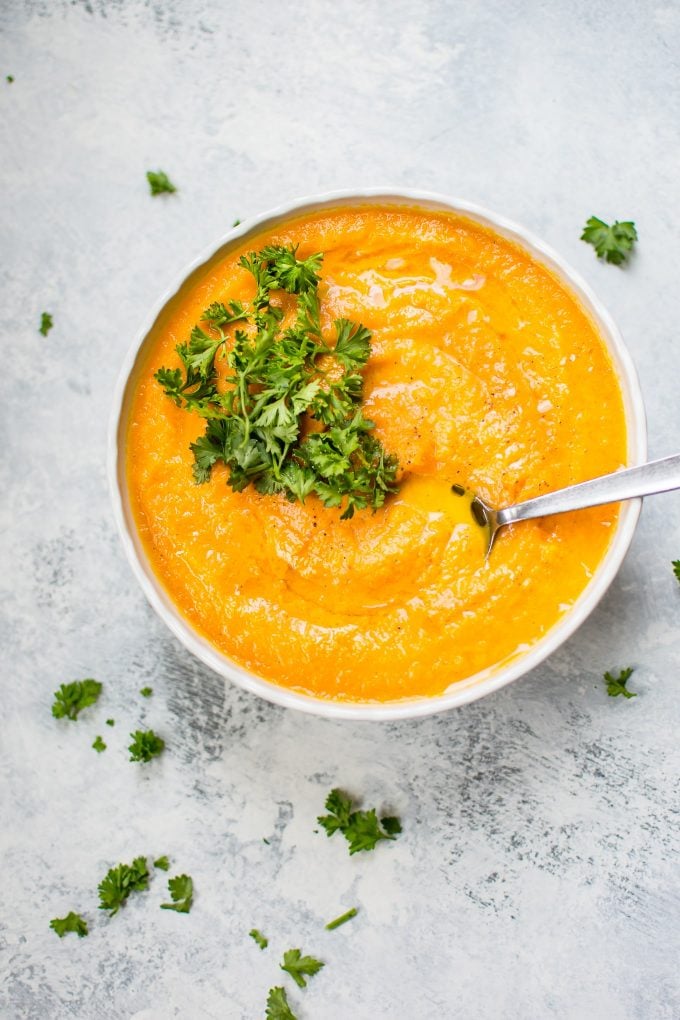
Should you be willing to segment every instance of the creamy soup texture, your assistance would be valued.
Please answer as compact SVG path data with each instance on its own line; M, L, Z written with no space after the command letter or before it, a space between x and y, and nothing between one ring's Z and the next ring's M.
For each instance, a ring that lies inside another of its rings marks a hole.
M451 485L464 485L495 505L505 505L620 468L626 462L626 431L621 391L608 352L592 321L564 285L520 247L465 217L404 207L360 206L327 210L291 220L218 257L192 278L157 321L133 397L127 437L129 490L137 527L156 575L189 623L236 663L277 684L326 699L379 702L441 693L451 684L522 653L544 635L577 600L607 550L618 514L610 505L505 528L488 562L484 560L482 532ZM362 322L372 332L372 355L365 371L364 408L385 448L399 457L401 488L378 512L362 511L347 521L312 495L303 503L229 488L225 466L216 467L208 484L193 485L189 445L204 431L204 422L169 401L152 375L161 366L179 364L175 350L212 302L253 297L254 279L237 264L241 254L270 244L299 244L299 257L324 252L320 290L323 329L332 338L332 320L343 317Z

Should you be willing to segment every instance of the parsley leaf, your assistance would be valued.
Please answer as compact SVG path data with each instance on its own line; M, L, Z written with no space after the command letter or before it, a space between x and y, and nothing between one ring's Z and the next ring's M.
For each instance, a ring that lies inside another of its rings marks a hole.
M153 688L146 686L139 690L140 695L146 698L152 697L153 692Z
M674 574L677 580L680 582L680 560L672 561L672 565Z
M87 923L81 915L70 911L63 919L55 918L50 921L50 927L62 939L66 933L71 932L76 933L80 939L88 935L88 927Z
M349 845L349 855L362 851L373 850L380 840L394 840L397 834L402 831L400 820L392 816L378 820L375 808L367 811L353 810L351 799L339 790L334 788L327 797L325 804L328 815L319 816L317 820L326 831L329 837L338 831L344 835Z
M102 683L91 678L62 685L54 694L55 699L52 709L52 715L56 718L68 718L75 721L81 711L96 702L102 690Z
M168 858L165 854L156 859L153 863L154 867L160 869L164 871L168 871L170 866Z
M267 1000L266 1009L266 1020L297 1020L296 1016L291 1010L287 999L286 990L281 986L270 989Z
M319 970L323 968L324 963L310 956L302 956L300 949L292 949L284 952L284 962L280 965L281 969L290 974L290 975L300 988L306 987L307 982L305 977L314 976Z
M165 172L160 171L147 171L146 176L148 182L150 186L150 193L153 196L163 193L173 193L177 190L170 180Z
M143 855L133 859L132 865L120 864L110 869L105 877L99 884L98 888L100 903L99 908L109 912L109 916L115 915L121 906L125 904L131 892L147 890L149 874L146 859Z
M106 725L113 727L115 724L115 720L110 718L108 719L106 719Z
M129 734L134 742L127 748L130 752L130 761L149 762L152 758L160 755L165 747L165 742L162 738L155 734L153 730L143 731L139 731Z
M107 747L106 743L105 743L100 735L97 735L91 747L99 753L103 752Z
M621 695L628 699L638 696L627 689L627 682L634 670L631 666L620 671L619 676L615 677L608 671L604 673L604 680L607 688L607 692L610 697L615 697Z
M10 84L14 82L14 76L10 75L7 75L6 78L6 82Z
M193 897L193 883L190 876L183 874L169 879L168 884L168 888L173 902L161 904L161 909L173 910L182 913L188 913L191 908Z
M232 224L232 229L236 227L241 224L241 220L238 218L234 220Z
M267 949L268 943L268 939L257 929L253 928L249 933L250 937L255 941L261 950Z
M616 265L624 263L628 258L638 237L634 222L628 221L623 222L615 221L611 226L596 217L592 216L587 221L580 239L593 245L598 257Z
M329 931L337 928L344 924L351 919L356 916L358 912L358 908L352 908L346 912L325 925L325 929Z
M46 312L42 312L41 317L41 323L39 329L39 331L43 337L47 337L48 333L53 327L53 318L51 314Z
M189 341L175 347L182 367L161 367L154 376L172 401L206 419L205 433L192 444L194 482L206 484L220 461L228 467L228 484L238 492L252 484L261 495L283 494L292 502L316 495L328 507L341 507L344 519L365 508L377 509L397 487L397 458L386 453L374 432L374 423L363 416L361 409L363 382L361 372L370 355L370 333L363 325L343 319L335 321L336 343L327 344L322 334L318 288L322 256L320 252L299 260L296 246L269 246L241 257L240 263L256 280L256 294L248 309L241 301L213 302L190 334ZM283 312L270 298L279 289L296 296L297 311L293 324L282 329ZM227 363L226 375L218 371L218 359ZM230 328L240 322L245 328Z
M335 326L337 338L333 353L346 369L354 369L364 366L369 357L371 349L370 342L371 333L364 327L345 319L335 320Z

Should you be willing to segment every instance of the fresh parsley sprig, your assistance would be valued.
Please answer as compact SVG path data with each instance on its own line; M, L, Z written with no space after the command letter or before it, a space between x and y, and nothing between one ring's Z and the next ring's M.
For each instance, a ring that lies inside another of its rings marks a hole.
M50 921L50 927L62 939L66 933L72 932L78 935L79 939L89 934L87 921L80 915L71 911L63 918L55 918Z
M675 560L670 562L671 563L675 577L680 583L680 560Z
M267 949L268 944L268 940L258 929L254 928L249 932L250 937L254 940L261 950Z
M164 193L175 193L177 189L164 171L147 171L146 176L150 189L151 196L155 196Z
M621 695L627 699L629 699L637 696L637 694L627 689L627 682L634 671L633 667L629 667L620 671L618 677L614 677L612 673L608 671L604 673L603 679L606 685L607 692L610 697L615 697Z
M392 816L384 817L379 820L375 809L363 810L353 809L351 798L338 789L333 789L326 799L325 807L329 814L318 817L317 821L325 830L329 837L339 831L344 835L349 845L350 856L356 852L373 850L380 840L394 840L402 830L400 820Z
M99 884L98 888L100 903L99 908L109 912L109 916L114 916L125 903L132 892L146 890L148 886L149 874L146 857L140 856L133 860L132 865L119 864L109 870L104 878Z
M47 312L41 312L41 323L39 329L40 334L44 337L47 337L48 333L53 327L53 318L51 314Z
M168 879L168 887L173 903L161 903L161 909L171 910L181 913L189 913L193 900L193 882L191 877L185 874Z
M351 518L356 510L381 507L389 493L396 491L397 458L387 453L373 433L374 424L362 414L363 369L371 353L370 333L363 325L342 318L334 321L335 339L331 342L322 335L318 289L323 255L319 252L298 260L296 246L269 246L241 257L240 264L256 279L256 293L248 309L239 301L211 304L190 334L189 341L175 347L182 367L161 367L154 376L174 403L207 419L205 433L192 444L194 481L199 485L209 480L214 466L222 461L229 469L229 485L239 492L251 484L263 495L283 494L293 503L315 493L327 507L343 507L342 518ZM270 300L277 290L295 296L295 320L283 330L283 311ZM217 358L225 359L229 370L223 386L216 365Z
M309 955L303 956L300 949L295 948L287 951L284 954L283 962L280 966L281 969L289 974L300 988L304 988L307 984L306 977L314 976L326 965L321 961Z
M157 735L152 729L145 731L136 731L130 734L133 742L128 748L130 755L130 761L147 763L153 758L159 756L165 748L165 742L163 738Z
M75 681L61 685L58 691L54 693L54 703L52 707L52 715L56 718L67 718L74 721L78 718L79 713L85 708L92 705L98 700L103 685L94 679L88 678L81 681Z
M296 1014L293 1013L288 1002L286 991L283 987L279 986L270 989L268 995L266 1006L266 1020L297 1020Z
M628 221L621 222L615 221L611 226L595 216L591 216L586 223L581 238L594 247L598 257L612 264L621 265L627 260L638 237L634 221Z

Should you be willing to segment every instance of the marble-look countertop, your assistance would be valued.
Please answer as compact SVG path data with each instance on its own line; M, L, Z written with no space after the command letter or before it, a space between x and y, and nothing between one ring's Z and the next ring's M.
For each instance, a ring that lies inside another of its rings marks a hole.
M0 157L2 208L2 724L0 730L0 1014L3 1019L239 1020L262 1017L268 988L285 980L300 1019L493 1020L670 1020L680 1015L677 792L680 691L680 590L669 563L680 556L680 495L648 500L628 558L597 612L557 654L521 681L467 708L417 722L391 725L335 723L279 709L230 687L191 658L153 614L132 577L114 529L105 476L105 439L112 389L130 340L171 278L234 221L306 192L388 183L438 190L487 205L522 223L553 245L585 276L618 320L638 367L648 410L651 455L680 449L680 231L680 5L673 1L447 2L221 3L216 0L5 0L0 9ZM164 876L110 921L97 910L97 882L115 862L163 853L195 879L196 899L190 915L160 912ZM349 859L343 842L313 832L326 792L335 784L402 815L404 832L397 842ZM578 234L590 214L637 221L640 250L626 270L600 264ZM103 698L75 724L51 719L51 694L61 682L88 675L104 682ZM302 993L277 969L282 952L293 945L320 956L327 965ZM145 723L168 739L164 757L143 768L127 763L127 732ZM634 664L636 700L608 699L600 678L605 668ZM47 925L73 908L89 918L91 935L59 940ZM144 171L161 167L177 182L177 195L151 200ZM323 923L356 904L357 919L329 934ZM36 330L43 309L54 314L54 328L44 340ZM270 936L264 953L247 936L253 925ZM100 756L89 747L98 732L109 744Z

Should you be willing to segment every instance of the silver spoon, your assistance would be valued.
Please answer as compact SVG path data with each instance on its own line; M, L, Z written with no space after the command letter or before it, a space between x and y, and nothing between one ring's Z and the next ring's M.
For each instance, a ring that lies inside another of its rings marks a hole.
M501 509L491 507L478 496L474 497L471 503L472 514L477 523L488 530L486 557L490 555L499 530L509 524L525 520L654 494L680 488L680 453L672 456L598 477L588 481L554 491L538 497Z

